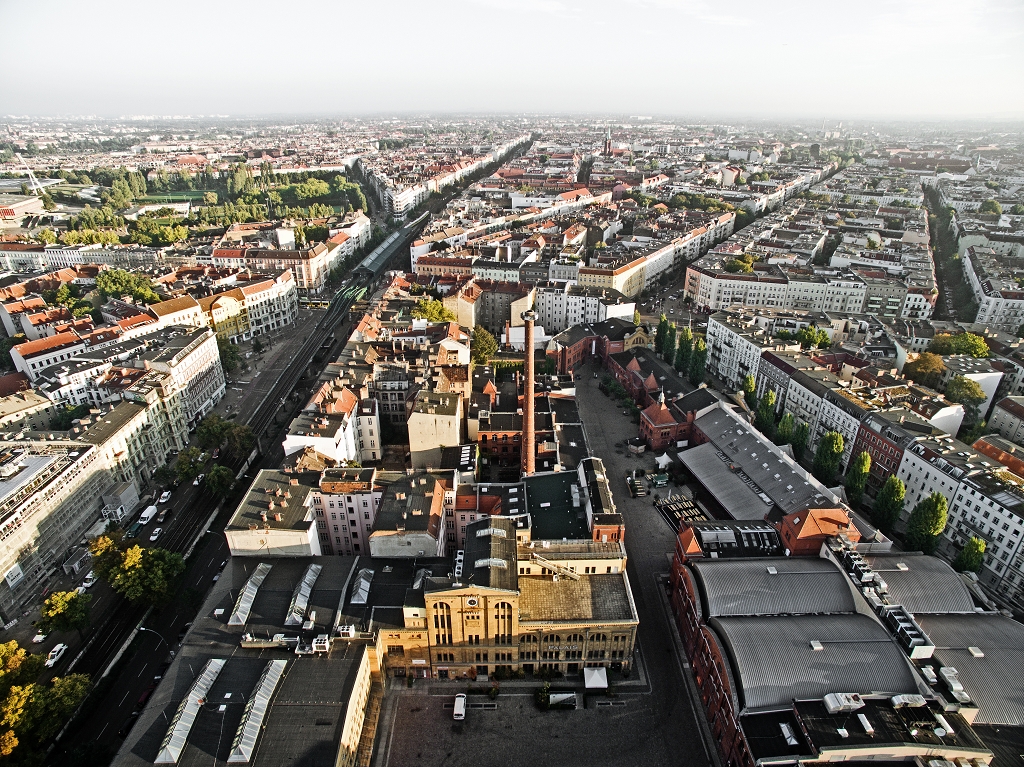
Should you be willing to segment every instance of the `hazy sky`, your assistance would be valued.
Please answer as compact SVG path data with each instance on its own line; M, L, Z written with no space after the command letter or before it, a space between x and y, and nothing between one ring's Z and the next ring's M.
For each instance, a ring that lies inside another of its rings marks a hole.
M416 111L472 111L605 112L702 117L745 116L850 119L858 117L1024 117L1024 2L1020 0L767 0L445 0L289 0L282 2L66 0L0 1L5 74L0 83L0 114L76 115L179 114L346 114Z

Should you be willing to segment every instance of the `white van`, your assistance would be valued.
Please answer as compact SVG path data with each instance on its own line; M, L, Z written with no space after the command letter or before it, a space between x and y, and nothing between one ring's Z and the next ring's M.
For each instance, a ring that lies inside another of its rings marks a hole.
M157 515L158 511L157 506L153 505L145 509L140 517L139 522L143 525L147 524Z
M459 693L455 696L453 718L455 720L464 720L465 718L466 706L467 698L466 694Z

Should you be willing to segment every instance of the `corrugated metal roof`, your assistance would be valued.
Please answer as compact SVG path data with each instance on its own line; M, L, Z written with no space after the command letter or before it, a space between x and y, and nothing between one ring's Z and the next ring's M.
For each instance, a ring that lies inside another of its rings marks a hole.
M720 616L754 616L796 614L851 613L857 610L849 579L834 563L825 559L776 557L761 559L702 560L693 563L709 617Z
M955 667L966 692L978 705L979 711L976 721L980 723L1019 726L1024 726L1024 625L1002 615L916 615L919 623L935 645L934 658L944 666ZM981 650L983 657L975 657L969 650L971 646Z
M884 628L869 616L855 614L850 615L711 618L709 624L722 639L729 652L744 709L790 704L793 699L816 699L833 692L900 694L922 692L906 656ZM821 642L822 650L812 649L811 641Z
M901 554L897 556L865 556L866 563L886 582L890 601L902 605L911 613L974 613L974 604L969 592L957 573L945 562L934 557L909 554Z

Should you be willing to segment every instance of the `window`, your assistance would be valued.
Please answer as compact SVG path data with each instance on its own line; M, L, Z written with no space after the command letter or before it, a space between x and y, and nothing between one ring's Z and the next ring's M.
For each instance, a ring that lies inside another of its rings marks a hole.
M400 657L404 656L404 645L387 645L387 653L389 656Z

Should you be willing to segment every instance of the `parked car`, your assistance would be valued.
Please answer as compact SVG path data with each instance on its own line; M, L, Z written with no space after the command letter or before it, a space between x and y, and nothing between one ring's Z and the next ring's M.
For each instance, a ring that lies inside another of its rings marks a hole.
M135 724L139 716L140 712L135 709L124 723L118 733L121 738L125 738L129 733Z
M138 537L139 534L143 527L143 525L139 522L134 522L129 528L125 535L125 538L130 539Z
M166 490L159 496L158 503L162 504L167 503L170 499L172 494L170 490Z
M89 572L83 581L82 586L87 589L92 587L96 583L97 579L93 571L89 571Z
M195 486L199 486L204 479L205 478L205 474L199 474L195 479L193 482L194 487Z
M45 667L52 668L61 658L68 648L67 644L58 643L50 652L44 664Z
M79 585L75 590L76 593L80 595L85 594L87 590L85 586L83 585Z
M149 541L153 542L157 541L160 536L163 528L159 527L154 529L154 530L150 536Z
M47 635L40 630L32 639L32 643L41 643L46 640Z
M212 452L212 457L215 461L219 458L220 452L219 448L215 448Z

